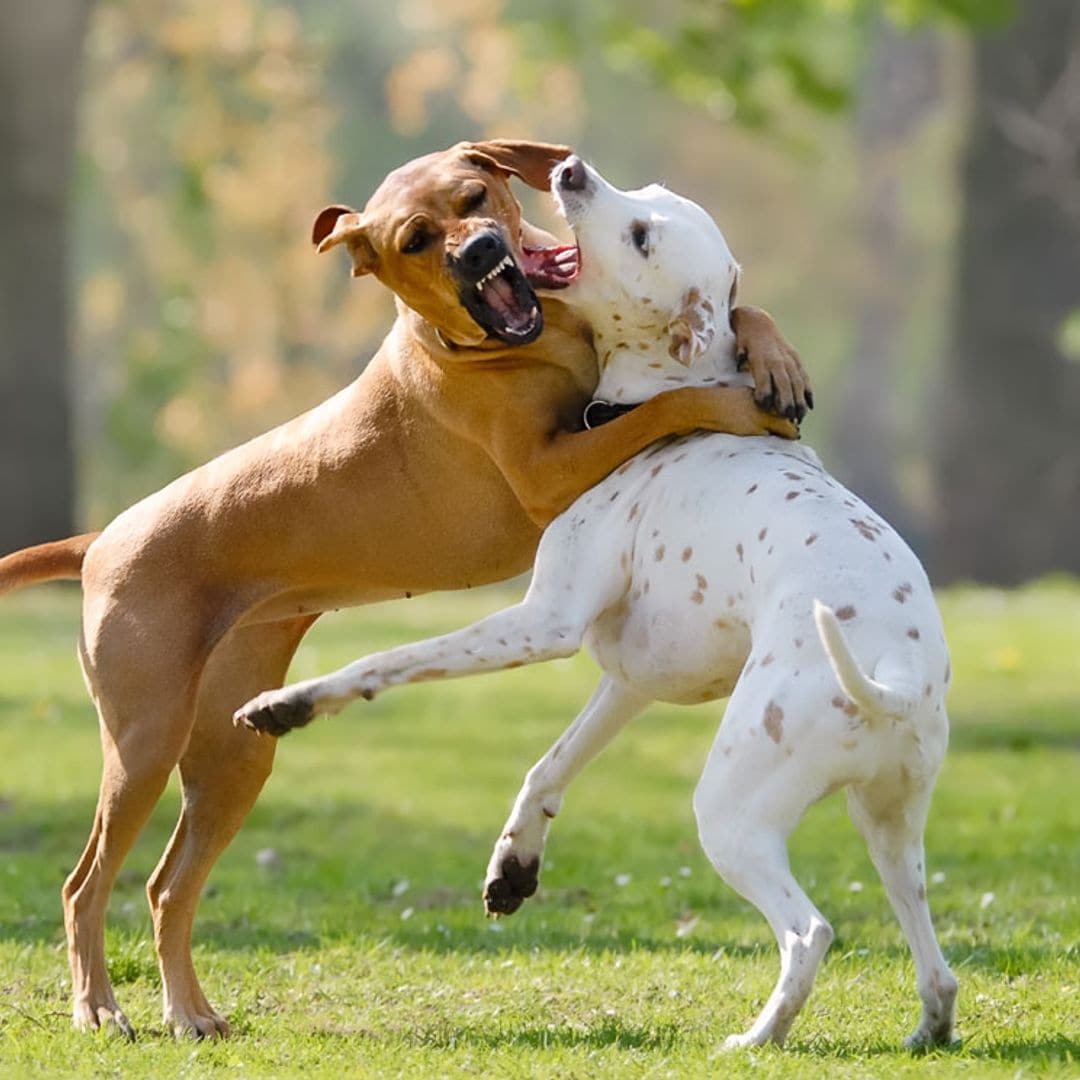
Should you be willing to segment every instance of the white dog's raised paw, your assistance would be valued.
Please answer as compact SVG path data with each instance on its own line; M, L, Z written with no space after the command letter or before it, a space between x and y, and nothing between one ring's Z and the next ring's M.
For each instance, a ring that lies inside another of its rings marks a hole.
M284 691L268 691L251 700L234 713L234 724L245 726L258 733L267 733L279 737L298 727L307 726L315 717L314 703L306 694Z
M539 855L523 865L516 855L511 854L502 859L493 875L484 883L483 900L487 914L494 916L511 914L517 911L526 899L534 895L538 887Z

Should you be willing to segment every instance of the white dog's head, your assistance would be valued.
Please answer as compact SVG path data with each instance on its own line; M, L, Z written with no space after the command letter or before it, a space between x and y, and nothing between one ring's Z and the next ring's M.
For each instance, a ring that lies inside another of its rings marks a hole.
M681 383L708 383L735 376L735 337L729 322L739 269L716 223L700 206L655 184L629 193L614 188L593 168L574 156L555 166L551 186L558 207L575 234L579 247L580 270L571 287L561 295L592 323L602 380L596 395L613 400L635 401Z

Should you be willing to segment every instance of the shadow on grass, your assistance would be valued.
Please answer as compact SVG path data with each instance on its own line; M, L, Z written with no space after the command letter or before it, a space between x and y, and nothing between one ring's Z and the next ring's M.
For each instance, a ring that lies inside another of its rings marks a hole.
M513 1049L545 1051L558 1049L647 1051L671 1053L698 1039L676 1023L631 1024L612 1016L592 1024L529 1026L510 1028L491 1026L456 1027L451 1030L413 1030L406 1034L408 1044L434 1050L461 1050L465 1048L490 1051ZM888 1057L906 1059L932 1067L934 1061L960 1060L1044 1065L1080 1059L1080 1043L1061 1035L1030 1040L1003 1040L988 1046L968 1045L961 1040L949 1046L923 1050L908 1050L900 1044L877 1038L859 1041L838 1040L806 1033L801 1038L798 1029L784 1049L770 1047L758 1052L797 1062L853 1061ZM384 1042L387 1034L362 1028L354 1030L320 1026L311 1033L318 1039L329 1043ZM705 1043L717 1051L729 1031L718 1028L715 1033L705 1033ZM745 1058L745 1054L733 1054L733 1064ZM717 1069L724 1058L716 1058Z

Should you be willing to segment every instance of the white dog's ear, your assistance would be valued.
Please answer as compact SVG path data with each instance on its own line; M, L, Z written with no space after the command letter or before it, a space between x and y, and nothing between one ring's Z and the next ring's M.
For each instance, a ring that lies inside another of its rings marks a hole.
M681 306L668 325L667 330L670 336L669 355L683 365L689 366L704 354L712 343L716 330L714 305L708 298L703 296L698 288L692 287L685 295Z

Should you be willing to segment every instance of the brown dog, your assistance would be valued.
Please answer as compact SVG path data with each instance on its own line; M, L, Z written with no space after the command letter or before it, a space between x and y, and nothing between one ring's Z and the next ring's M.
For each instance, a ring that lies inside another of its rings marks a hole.
M565 148L523 143L464 144L418 160L389 175L361 214L336 206L318 216L313 237L322 248L347 244L356 274L373 272L400 297L398 319L374 359L354 383L312 411L202 466L121 514L102 533L35 547L0 560L0 592L34 581L81 574L85 594L80 659L99 716L104 762L99 801L88 845L62 891L77 1027L112 1025L133 1034L108 981L104 951L104 913L116 873L177 765L184 795L178 825L147 887L163 984L165 1022L178 1033L221 1036L229 1027L206 1000L193 969L189 945L197 902L210 869L243 821L270 772L276 743L232 726L232 710L263 689L281 685L296 646L322 610L504 579L529 567L543 525L623 461L662 436L700 428L744 434L796 434L791 422L759 411L746 389L683 389L659 396L600 428L572 434L598 376L587 327L554 297L541 310L532 286L557 287L574 273L575 255L525 223L507 182L511 174L542 190ZM782 411L804 408L808 388L797 358L764 315L744 308L736 328L763 385Z

